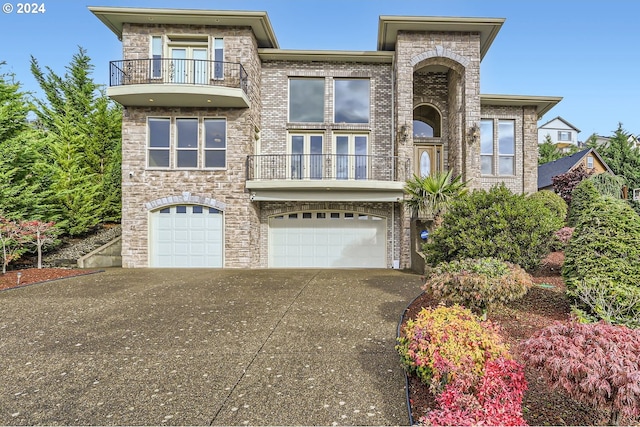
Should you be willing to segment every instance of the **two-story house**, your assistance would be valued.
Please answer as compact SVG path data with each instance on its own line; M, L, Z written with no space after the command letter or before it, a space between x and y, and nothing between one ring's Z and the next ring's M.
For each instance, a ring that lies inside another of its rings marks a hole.
M377 51L281 50L266 12L90 7L91 11L122 40L123 56L111 62L108 95L124 106L122 137L122 258L124 267L187 267L274 268L283 267L410 268L412 250L412 217L402 202L404 182L414 174L426 175L450 169L470 182L470 188L488 188L502 181L516 193L537 191L537 120L562 99L557 97L480 94L480 64L505 20L501 19L403 16L380 16Z
M577 147L581 146L578 136L580 130L560 116L550 120L539 126L538 131L538 141L540 144L544 142L548 139L562 151L567 151L572 147Z

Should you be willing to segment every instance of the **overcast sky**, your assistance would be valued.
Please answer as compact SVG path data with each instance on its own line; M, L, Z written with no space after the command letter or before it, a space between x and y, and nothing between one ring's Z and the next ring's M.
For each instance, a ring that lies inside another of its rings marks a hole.
M29 69L29 59L32 54L43 67L50 67L60 75L80 45L86 49L95 67L94 78L97 83L108 85L108 61L122 59L121 45L114 34L88 10L87 6L115 6L267 11L281 49L344 50L376 51L379 15L455 16L507 18L481 65L481 93L486 94L561 96L565 98L541 119L541 124L559 115L581 130L579 138L584 141L593 133L609 136L621 121L626 130L635 134L640 133L638 102L640 98L640 2L633 0L611 0L604 2L557 0L285 0L92 0L51 0L35 3L44 6L39 13L18 14L19 2L1 0L3 11L0 15L0 60L7 63L0 71L14 73L26 91L40 91Z

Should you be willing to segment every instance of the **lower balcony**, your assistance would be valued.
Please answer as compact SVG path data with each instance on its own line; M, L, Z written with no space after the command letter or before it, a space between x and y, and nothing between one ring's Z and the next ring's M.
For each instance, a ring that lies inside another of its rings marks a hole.
M247 176L246 187L251 193L252 200L260 201L277 200L318 201L369 201L394 202L403 198L403 191L409 168L409 160L393 156L308 154L301 155L266 154L247 156Z
M249 84L247 74L241 64L218 61L183 59L152 58L110 61L110 85L107 91L107 95L123 106L166 107L230 107L245 108L249 106Z

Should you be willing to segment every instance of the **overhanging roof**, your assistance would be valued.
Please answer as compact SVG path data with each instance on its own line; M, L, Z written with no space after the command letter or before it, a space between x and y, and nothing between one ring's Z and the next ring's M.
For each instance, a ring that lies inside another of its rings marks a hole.
M379 20L378 41L378 50L389 51L395 50L395 46L397 39L398 31L436 32L475 32L480 34L480 47L481 59L485 55L506 19L502 18L480 18L446 17L394 16L380 16Z
M562 97L532 96L511 95L481 94L480 97L481 105L512 106L520 107L525 106L535 106L538 115L538 119L540 118L563 99Z
M266 12L252 11L231 11L187 9L166 9L144 8L112 7L96 7L90 6L89 10L121 39L123 26L124 23L144 24L206 25L244 27L251 27L260 48L278 48L278 42Z

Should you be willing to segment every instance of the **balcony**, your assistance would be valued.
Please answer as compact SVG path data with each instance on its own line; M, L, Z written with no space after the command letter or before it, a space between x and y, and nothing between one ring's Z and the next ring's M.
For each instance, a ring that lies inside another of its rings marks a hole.
M237 63L204 60L156 58L152 59L138 59L110 61L110 86L107 90L107 95L124 106L165 107L226 107L245 108L249 106L248 88L248 76L242 65Z
M349 155L334 154L282 155L267 155L247 156L247 176L246 187L251 193L252 200L260 200L333 201L367 201L394 202L403 197L403 188L409 172L409 160L393 156Z

